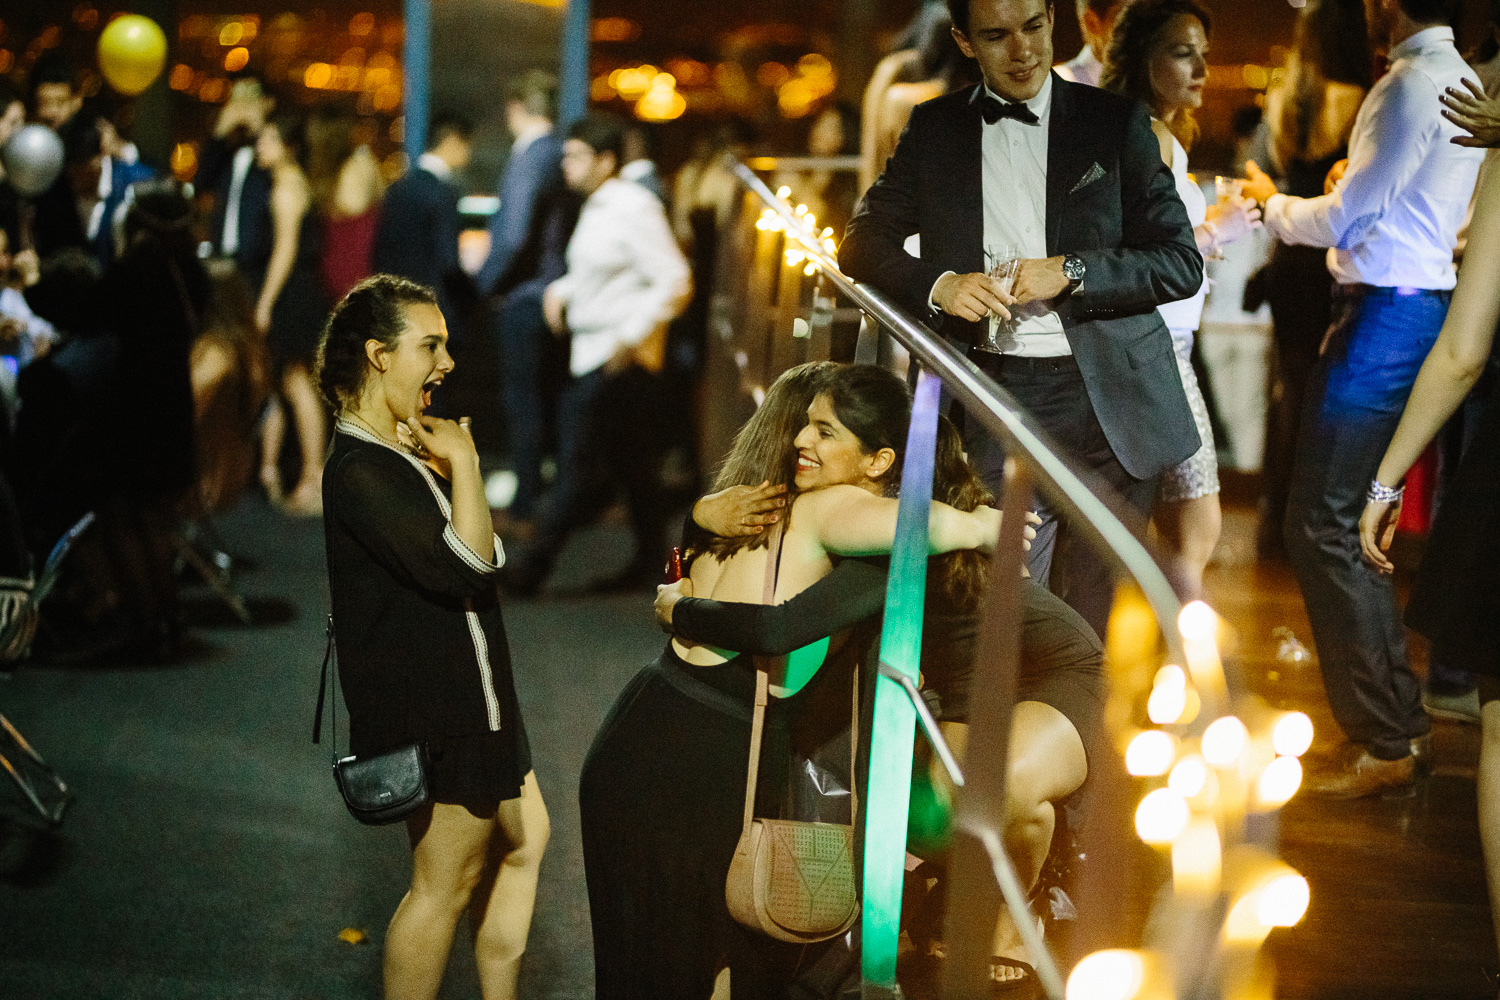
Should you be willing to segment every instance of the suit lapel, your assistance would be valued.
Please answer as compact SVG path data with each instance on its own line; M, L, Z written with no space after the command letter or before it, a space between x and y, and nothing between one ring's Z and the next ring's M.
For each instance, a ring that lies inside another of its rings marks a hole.
M1091 164L1083 137L1083 131L1074 122L1073 88L1081 86L1064 80L1054 72L1048 143L1047 198L1046 225L1048 255L1057 255L1062 217L1069 193Z
M984 272L984 243L982 115L975 99L983 88L976 85L968 101L958 109L958 127L941 133L950 137L953 144L946 159L940 158L937 162L951 164L953 171L951 196L943 200L956 209L950 213L949 223L955 252L961 255L956 268L960 273Z

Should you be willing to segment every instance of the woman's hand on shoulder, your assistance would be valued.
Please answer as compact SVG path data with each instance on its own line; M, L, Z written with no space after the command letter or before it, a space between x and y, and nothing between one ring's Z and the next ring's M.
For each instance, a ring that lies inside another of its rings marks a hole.
M1453 137L1450 141L1455 144L1476 148L1500 148L1500 95L1486 96L1482 87L1477 83L1466 78L1462 81L1467 89L1467 93L1456 88L1449 88L1438 98L1445 107L1441 115L1470 135Z
M685 577L672 583L658 586L654 606L654 610L658 626L671 635L674 630L673 614L676 605L682 598L693 596L693 586L690 578Z
M767 480L758 486L734 486L699 499L693 507L692 515L694 522L712 534L723 538L740 537L758 534L781 519L783 510L787 503L785 485L771 485Z
M415 440L428 454L453 466L469 460L477 462L477 453L469 430L458 422L424 415L408 419L406 426Z

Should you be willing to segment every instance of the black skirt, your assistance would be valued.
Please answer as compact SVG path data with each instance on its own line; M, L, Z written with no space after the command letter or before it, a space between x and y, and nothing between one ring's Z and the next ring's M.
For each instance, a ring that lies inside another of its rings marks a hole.
M508 721L520 731L487 732L470 736L442 737L427 740L429 796L434 802L464 806L471 814L481 818L493 817L502 801L519 798L526 775L532 770L529 743L519 713L515 713Z

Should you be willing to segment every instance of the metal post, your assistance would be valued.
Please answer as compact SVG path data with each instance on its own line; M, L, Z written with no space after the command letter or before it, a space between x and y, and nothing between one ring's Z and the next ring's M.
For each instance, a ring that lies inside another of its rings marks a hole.
M564 128L583 116L587 112L590 85L589 74L590 14L590 0L569 0L563 29L560 71L559 121Z
M862 990L865 1000L894 996L916 713L903 688L885 676L876 680L865 816L865 846L862 923ZM923 370L914 397L898 511L895 542L892 550L879 662L913 678L918 674L923 624L928 550L928 536L941 380L931 372Z
M404 148L413 167L425 148L427 125L430 114L430 90L431 0L404 0L405 29L403 53L404 65Z

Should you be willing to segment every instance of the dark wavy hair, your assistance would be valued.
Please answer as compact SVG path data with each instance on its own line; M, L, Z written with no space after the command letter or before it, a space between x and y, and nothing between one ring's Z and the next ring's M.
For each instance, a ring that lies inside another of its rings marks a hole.
M859 441L867 455L889 447L895 454L895 460L882 477L886 496L894 496L899 489L911 414L911 395L905 382L889 370L871 364L852 364L839 367L831 374L823 388L838 419Z
M1206 34L1211 32L1212 18L1208 10L1195 0L1133 0L1121 12L1114 26L1101 79L1101 88L1140 100L1156 113L1157 99L1151 81L1150 62L1158 47L1164 30L1178 15L1188 15L1199 20ZM1191 111L1185 110L1170 127L1185 149L1190 149L1199 132L1199 127Z
M420 304L437 305L436 293L426 286L390 274L378 274L359 283L334 307L322 333L317 353L315 372L321 394L336 409L356 398L363 387L368 364L364 346L368 340L377 340L388 349L394 348L406 326L404 306Z
M940 416L939 421L934 465L933 499L965 512L993 503L994 497L967 462L960 433L947 417ZM960 550L931 558L929 562L928 599L944 602L946 609L972 611L978 609L988 578L989 557L977 550Z
M796 435L807 422L807 409L838 365L827 361L807 363L788 369L773 382L760 405L736 434L731 448L718 469L712 489L715 493L734 486L759 486L762 482L786 486L789 492L795 492ZM722 559L742 549L763 547L768 544L770 532L762 532L756 535L713 539L707 549Z

